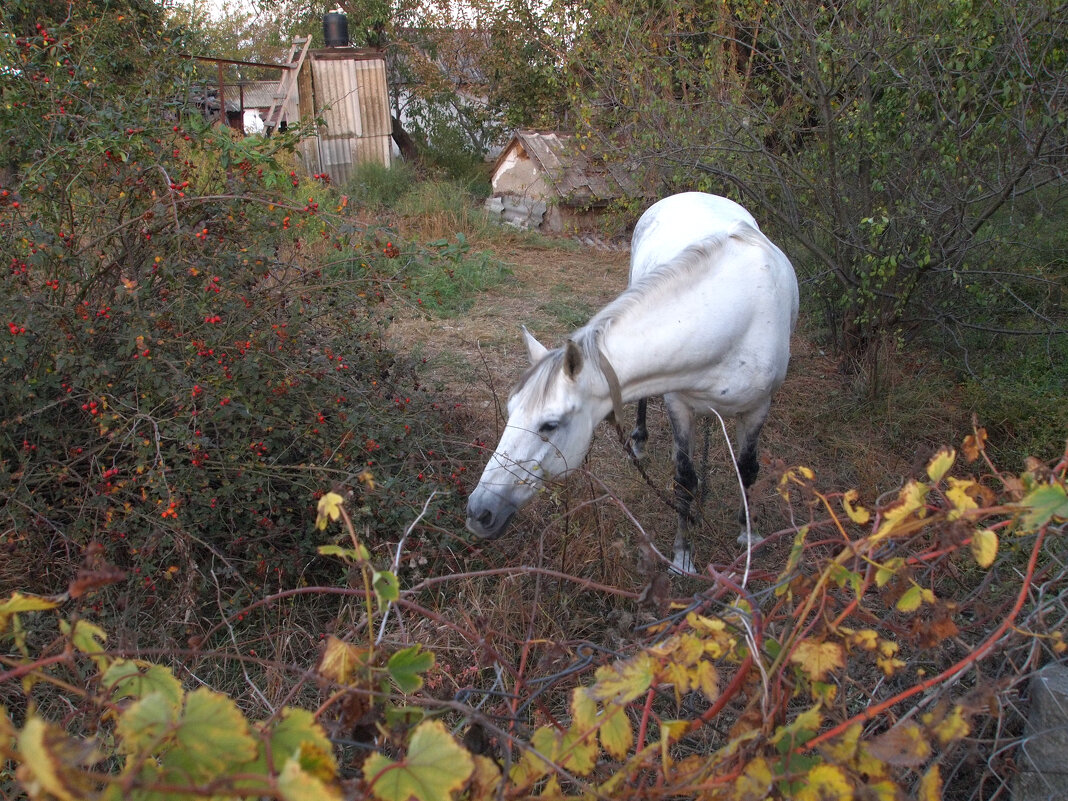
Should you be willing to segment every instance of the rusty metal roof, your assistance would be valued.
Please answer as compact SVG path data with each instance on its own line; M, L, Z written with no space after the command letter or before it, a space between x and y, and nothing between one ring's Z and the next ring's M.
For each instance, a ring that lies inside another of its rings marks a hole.
M494 174L514 147L520 147L538 166L561 200L572 205L590 205L639 194L639 189L626 168L620 165L594 162L581 147L580 138L573 134L521 130L515 132L512 140L501 153L494 167Z

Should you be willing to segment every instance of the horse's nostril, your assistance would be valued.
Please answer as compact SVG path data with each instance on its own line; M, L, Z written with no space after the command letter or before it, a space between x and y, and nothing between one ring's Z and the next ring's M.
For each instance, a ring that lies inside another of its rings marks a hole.
M493 519L493 513L488 509L485 509L477 518L478 523L488 529Z

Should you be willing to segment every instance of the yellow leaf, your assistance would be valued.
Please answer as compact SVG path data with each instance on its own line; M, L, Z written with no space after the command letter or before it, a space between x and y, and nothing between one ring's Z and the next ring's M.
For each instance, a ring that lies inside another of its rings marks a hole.
M316 526L319 530L325 530L330 520L337 521L341 513L341 506L344 500L341 495L333 492L328 492L323 495L318 502Z
M844 652L841 645L837 643L812 640L802 640L796 647L789 657L790 661L799 665L802 669L812 680L823 681L831 671L844 667Z
M350 685L357 673L367 666L369 655L368 649L347 643L331 635L328 639L316 671L326 679L342 685Z
M647 652L642 652L631 658L598 668L595 675L595 682L590 688L593 697L599 700L624 705L637 698L648 690L654 678L654 667L652 658Z
M787 500L790 498L789 487L791 483L804 486L815 478L814 472L808 467L800 466L802 467L792 468L786 471L779 481L778 491L783 498Z
M882 669L885 675L890 676L905 666L905 662L897 657L899 646L894 642L887 640L881 640L879 646L879 656L876 660L877 665Z
M501 770L495 761L487 757L474 754L475 770L471 778L467 794L468 801L490 801L496 797L496 791L501 779Z
M913 612L919 608L923 602L923 590L919 585L913 584L899 599L895 605L898 610L905 613Z
M373 754L364 762L363 773L372 794L382 801L445 801L466 782L475 769L474 761L469 753L454 741L440 720L422 722L412 735L407 754L402 760L394 761L378 753Z
M6 631L9 619L13 616L25 612L46 610L56 608L59 603L35 596L28 596L18 592L14 593L0 604L0 632Z
M621 707L613 707L605 713L604 719L599 730L599 736L602 747L611 756L617 760L621 761L625 759L634 741L631 723L625 709Z
M662 740L669 742L676 741L687 734L690 730L691 726L691 721L685 720L677 720L665 719L660 721L661 736Z
M874 651L878 643L878 635L876 631L871 629L866 629L855 632L851 638L853 644L867 651Z
M906 561L901 557L893 557L880 566L876 572L876 583L879 588L883 588L904 566Z
M949 487L946 491L946 497L954 504L954 509L946 516L950 520L956 520L967 510L978 508L978 504L969 493L968 490L977 489L978 485L974 481L951 478L948 479Z
M595 702L585 687L578 687L573 690L571 706L572 714L572 728L581 733L592 732L597 726L597 710Z
M696 676L695 685L702 693L708 701L714 701L719 695L719 680L718 671L713 663L706 661L700 661L695 669Z
M842 499L842 505L849 518L856 524L863 525L868 523L871 516L869 511L864 506L854 505L859 497L859 492L855 488L846 492Z
M927 466L927 473L931 480L936 483L941 480L952 466L956 457L956 451L948 447L943 447L932 459Z
M47 794L63 801L79 801L92 795L93 791L88 776L79 769L79 763L91 763L95 758L91 748L85 744L70 739L60 730L50 726L38 717L29 717L18 737L18 744L21 760L16 775L27 791L30 798L42 798Z
M932 729L940 744L944 746L950 743L962 739L970 733L970 726L964 718L963 708L958 705L953 707L950 713L937 724Z
M924 501L928 488L924 485L911 479L908 484L900 491L897 500L889 507L883 511L882 522L876 533L876 538L887 536L904 520L914 513L923 508Z
M764 801L772 797L773 774L767 761L763 758L757 758L748 764L739 778L735 781L733 789L735 801Z
M942 782L939 765L935 764L928 769L921 779L917 788L916 797L916 801L941 801L943 795L942 790Z
M976 461L979 457L980 453L984 450L987 439L987 433L984 428L977 428L974 435L969 435L965 438L962 446L966 459L970 462Z
M590 736L580 737L571 731L564 733L560 739L560 750L553 762L570 772L579 775L587 775L595 768L598 751L595 737Z
M798 801L851 801L854 797L853 788L844 771L840 766L821 764L815 766L809 770L801 787L793 797Z
M992 529L981 529L974 532L971 543L971 551L978 565L983 568L989 568L993 563L996 557L998 549L998 536Z

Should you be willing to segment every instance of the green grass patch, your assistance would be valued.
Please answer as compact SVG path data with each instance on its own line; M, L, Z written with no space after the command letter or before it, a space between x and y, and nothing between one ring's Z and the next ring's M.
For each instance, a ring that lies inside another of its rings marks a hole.
M439 316L450 317L464 313L472 306L478 294L501 283L511 272L506 264L487 251L473 251L464 235L459 233L451 238L442 238L428 243L409 262L407 284L419 306Z

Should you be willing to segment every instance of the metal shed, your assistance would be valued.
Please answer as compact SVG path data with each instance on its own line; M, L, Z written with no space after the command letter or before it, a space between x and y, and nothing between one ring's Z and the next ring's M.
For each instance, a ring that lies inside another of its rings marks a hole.
M389 167L391 158L391 123L384 54L379 50L338 47L309 52L300 68L297 85L301 118L305 120L323 119L314 135L302 141L300 149L306 168L312 173L327 173L334 182L345 182L351 177L355 166L362 163L376 163Z
M626 169L619 166L591 161L579 136L561 133L523 130L516 132L496 161L491 176L493 195L485 202L488 210L501 216L504 221L521 228L538 228L558 233L569 227L581 227L596 210L619 198L636 196L640 191Z

